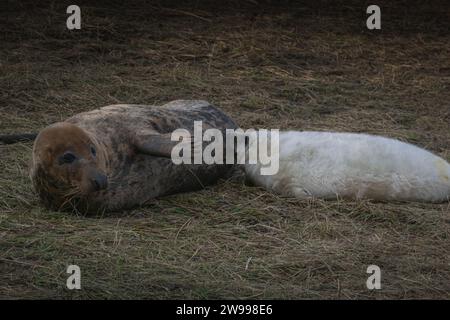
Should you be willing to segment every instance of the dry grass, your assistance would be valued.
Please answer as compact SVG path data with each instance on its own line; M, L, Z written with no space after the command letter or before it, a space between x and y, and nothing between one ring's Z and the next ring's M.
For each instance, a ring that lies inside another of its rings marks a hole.
M377 1L382 8L382 32L370 32L365 29L365 2L314 1L315 5L287 3L275 5L268 1L232 1L227 4L197 1L183 5L137 1L124 5L117 1L108 1L108 6L81 1L83 29L70 33L65 27L65 6L57 0L51 3L8 1L0 9L1 46L0 51L0 133L33 131L78 112L114 103L161 103L176 99L206 99L218 105L235 118L242 127L330 130L374 133L394 137L423 146L450 160L450 63L449 6L443 1L416 6L421 2L395 5L388 1ZM46 211L40 207L27 177L27 163L30 157L31 143L0 147L0 298L323 298L450 298L450 205L329 201L303 201L280 197L246 185L240 175L199 192L162 198L141 209L88 218ZM66 267L70 264L80 265L82 272L82 290L76 292L65 289ZM375 263L383 269L382 290L374 292L366 289L366 267Z

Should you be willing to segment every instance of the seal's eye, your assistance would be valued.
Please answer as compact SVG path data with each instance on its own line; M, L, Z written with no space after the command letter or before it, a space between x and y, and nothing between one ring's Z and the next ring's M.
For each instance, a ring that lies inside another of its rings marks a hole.
M96 156L96 149L93 147L91 147L91 152L94 157Z
M59 164L68 164L72 163L76 160L76 156L74 154L70 152L66 152L64 155L59 158Z

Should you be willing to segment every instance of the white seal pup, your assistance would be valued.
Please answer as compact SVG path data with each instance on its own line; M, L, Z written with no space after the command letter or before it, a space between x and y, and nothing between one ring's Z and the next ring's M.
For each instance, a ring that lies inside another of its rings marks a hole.
M302 198L313 197L327 199L345 198L356 199L365 198L384 201L392 200L426 202L441 202L448 201L450 197L450 163L430 152L413 145L396 140L383 137L364 134L323 132L303 132L289 131L279 133L279 171L273 175L261 175L261 163L245 165L246 175L253 183L280 194Z

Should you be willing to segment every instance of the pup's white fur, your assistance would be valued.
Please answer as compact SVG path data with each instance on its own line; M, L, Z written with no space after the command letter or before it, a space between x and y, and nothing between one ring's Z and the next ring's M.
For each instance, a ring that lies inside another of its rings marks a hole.
M252 165L245 165L246 176L256 184L278 193L301 198L314 197L328 199L340 197L353 199L366 198L378 200L391 200L433 202L439 202L448 201L450 197L450 164L441 158L425 150L410 144L382 137L363 134L320 132L291 132L280 132L279 147L279 170L277 174L265 176L260 174L260 164Z

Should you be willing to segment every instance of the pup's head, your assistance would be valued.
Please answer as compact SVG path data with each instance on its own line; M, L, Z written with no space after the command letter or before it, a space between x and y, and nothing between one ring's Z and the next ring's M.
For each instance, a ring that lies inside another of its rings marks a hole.
M50 126L42 130L37 137L34 143L31 176L35 187L41 198L47 206L57 209L74 199L79 197L83 198L107 188L107 178L104 172L104 160L99 149L99 145L94 142L84 130L70 123L61 122Z

